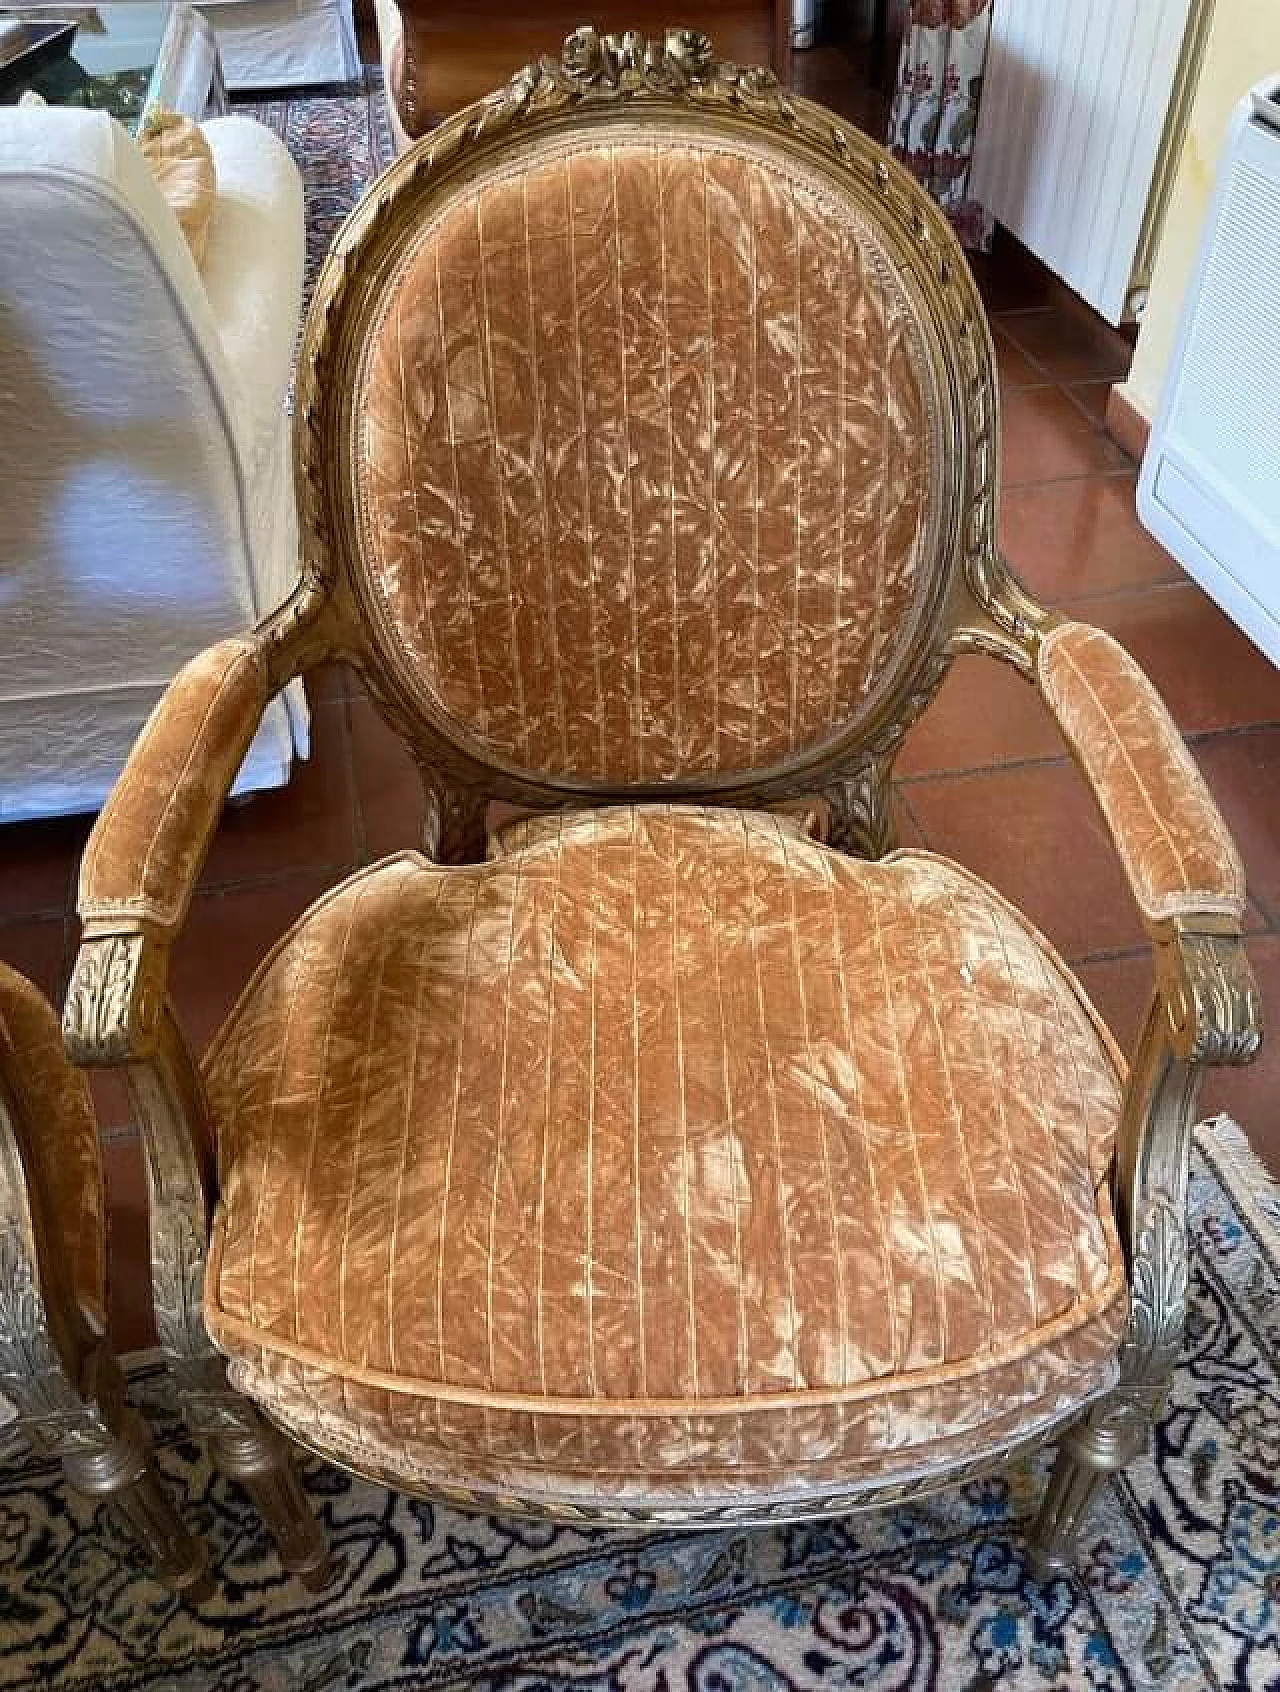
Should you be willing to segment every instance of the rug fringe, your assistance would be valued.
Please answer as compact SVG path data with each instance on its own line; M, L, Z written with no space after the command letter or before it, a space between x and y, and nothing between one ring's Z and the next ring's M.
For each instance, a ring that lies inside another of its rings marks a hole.
M1194 1131L1196 1143L1241 1212L1246 1215L1273 1258L1280 1260L1280 1181L1273 1177L1251 1146L1244 1129L1228 1114L1222 1113L1197 1125Z

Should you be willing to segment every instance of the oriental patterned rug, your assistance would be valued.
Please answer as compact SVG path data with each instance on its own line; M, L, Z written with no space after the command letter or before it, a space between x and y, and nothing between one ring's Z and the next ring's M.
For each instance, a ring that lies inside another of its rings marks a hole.
M1090 1519L1078 1576L1039 1586L1028 1579L1022 1531L1036 1508L1044 1462L910 1509L837 1523L694 1535L633 1535L477 1517L403 1498L316 1464L306 1481L345 1568L334 1591L316 1598L282 1576L252 1510L183 1436L155 1362L134 1364L134 1393L158 1427L163 1471L210 1548L220 1587L209 1603L188 1611L137 1570L124 1543L63 1487L57 1467L12 1458L0 1470L0 1687L55 1687L70 1692L332 1692L447 1688L477 1692L959 1692L1216 1688L1252 1692L1280 1688L1280 1195L1252 1160L1240 1130L1222 1119L1199 1130L1192 1187L1193 1293L1184 1356L1152 1452L1104 1490Z
M380 70L366 66L362 81L328 95L298 94L265 101L237 100L232 108L235 114L253 117L271 129L284 141L299 167L304 183L307 241L306 274L307 298L321 263L340 224L371 180L393 159L394 151Z

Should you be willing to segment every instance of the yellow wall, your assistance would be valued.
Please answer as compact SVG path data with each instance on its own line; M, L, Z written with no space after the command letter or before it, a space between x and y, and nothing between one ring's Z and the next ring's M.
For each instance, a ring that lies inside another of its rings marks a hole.
M1200 238L1232 109L1241 96L1270 72L1280 72L1280 0L1216 0L1185 140L1154 267L1148 303L1142 319L1133 364L1122 393L1149 422L1155 415L1185 296L1199 247Z

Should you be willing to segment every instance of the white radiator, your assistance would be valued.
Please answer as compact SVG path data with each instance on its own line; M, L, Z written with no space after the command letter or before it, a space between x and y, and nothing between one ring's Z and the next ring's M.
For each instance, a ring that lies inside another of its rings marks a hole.
M1128 314L1129 294L1144 281L1140 260L1149 225L1160 212L1165 169L1180 146L1198 50L1211 4L1204 0L994 0L991 41L984 78L971 182L974 196L1066 282L1114 324Z
M1276 256L1280 251L1280 76L1271 76L1238 106L1206 222L1196 273L1185 300L1178 339L1143 464L1137 503L1142 521L1275 663L1280 665L1280 293L1276 285Z

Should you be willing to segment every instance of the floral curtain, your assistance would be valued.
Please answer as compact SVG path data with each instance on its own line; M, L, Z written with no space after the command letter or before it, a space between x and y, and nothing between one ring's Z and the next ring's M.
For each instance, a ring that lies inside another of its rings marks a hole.
M991 0L912 0L910 22L903 41L888 133L889 150L909 168L944 210L966 247L988 248L993 220L968 192L972 153L991 23Z

